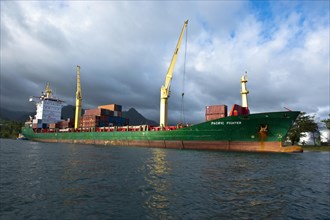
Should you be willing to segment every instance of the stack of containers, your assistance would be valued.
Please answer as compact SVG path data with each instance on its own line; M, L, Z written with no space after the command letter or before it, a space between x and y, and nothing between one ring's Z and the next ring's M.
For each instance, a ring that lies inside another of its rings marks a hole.
M126 118L122 111L122 107L121 105L113 104L110 104L106 105L98 106L99 109L105 109L111 111L109 112L113 112L113 116L111 113L110 116L111 117L105 118L105 121L109 123L109 126L125 126L129 124L129 122L128 118ZM99 126L102 127L102 125Z
M106 109L97 108L95 109L91 109L85 110L85 114L82 116L80 124L80 127L87 128L98 127L109 126L109 124L107 121L108 117L110 117L114 113Z
M105 109L113 112L113 116L117 117L121 117L122 115L122 107L121 105L113 104L110 104L106 105L98 106L99 109Z
M60 129L64 129L73 127L73 122L69 120L63 120L61 121L60 121L56 123L56 127Z
M80 127L85 128L99 127L118 126L123 126L128 125L129 120L124 116L123 115L122 111L122 107L121 105L113 104L108 104L110 105L105 105L99 106L95 109L91 109L85 110L85 112L81 119L80 126Z
M86 112L84 116L83 115L80 121L80 127L87 128L94 127L98 126L100 116L96 115L86 115Z
M214 105L212 106L206 106L205 113L205 121L208 121L217 119L227 117L227 106L225 105Z

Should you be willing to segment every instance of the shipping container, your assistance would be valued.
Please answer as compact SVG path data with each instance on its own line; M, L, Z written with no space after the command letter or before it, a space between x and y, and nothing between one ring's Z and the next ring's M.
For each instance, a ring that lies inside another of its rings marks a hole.
M90 116L101 115L101 109L86 109L84 113L84 116Z
M123 117L115 116L99 115L101 116L95 115L83 115L80 122L80 127L84 128L91 127L102 127L117 126L121 126L128 125L129 120ZM120 112L116 111L115 111L117 115ZM120 114L121 116L121 111Z
M102 116L94 115L84 115L81 119L81 121L85 122L89 122L96 121L96 122L100 121L100 117Z
M109 120L109 116L103 115L101 115L100 118L100 122L108 122Z
M109 122L107 121L100 121L98 125L96 126L101 127L108 127L109 126Z
M110 110L107 109L108 113L109 116L113 116L114 115L114 111Z
M54 129L57 128L57 124L55 123L50 123L49 126L50 129Z
M90 115L86 117L84 116L82 119L81 117L81 121L85 122L94 121L99 121L99 117L101 116L97 116L93 115L94 116Z
M98 108L94 109L89 109L85 110L84 116L88 115L92 115L93 117L93 115L100 116L106 115L108 116L113 114L110 110L106 109Z
M212 106L206 106L205 110L205 114L207 115L214 114L225 114L226 117L227 115L227 106L225 105L214 105Z
M69 120L67 121L63 121L65 120L61 121L60 121L56 123L56 128L61 128L59 129L68 128L72 128L74 124L73 123L73 122Z
M121 112L122 111L122 107L121 105L113 104L110 104L106 105L98 106L98 108L108 109L109 110L113 111L117 111Z
M94 122L86 122L82 123L81 127L84 128L97 127L98 125L98 123Z

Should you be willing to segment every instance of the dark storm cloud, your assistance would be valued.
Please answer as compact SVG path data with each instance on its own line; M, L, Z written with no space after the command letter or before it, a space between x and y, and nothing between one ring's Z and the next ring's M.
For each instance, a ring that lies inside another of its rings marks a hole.
M324 9L324 2L315 4L294 2L287 5L271 3L267 12L260 16L260 12L253 7L253 2L99 2L95 4L91 2L72 2L1 2L1 105L10 108L26 108L29 96L41 94L46 82L50 82L55 94L69 104L74 104L76 85L76 65L81 65L81 79L84 108L92 108L102 104L115 103L122 104L125 109L133 107L149 118L158 121L160 89L165 80L165 76L184 21L189 18L188 33L188 41L185 79L183 85L185 40L183 40L171 86L171 96L169 100L170 120L174 122L180 120L182 104L182 86L184 85L184 106L186 118L192 123L203 120L205 105L226 104L230 108L233 103L240 104L240 77L248 70L249 104L252 112L283 110L284 107L316 114L323 118L327 117L329 106L329 95L324 93L329 87L329 40L329 12Z

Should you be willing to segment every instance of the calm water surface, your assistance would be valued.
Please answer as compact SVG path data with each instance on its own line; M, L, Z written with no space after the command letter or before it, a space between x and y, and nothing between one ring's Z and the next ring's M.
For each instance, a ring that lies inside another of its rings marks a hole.
M168 219L330 219L330 152L307 152L300 154L270 154L182 150L138 148L130 147L109 147L99 146L32 142L1 139L0 158L0 219Z

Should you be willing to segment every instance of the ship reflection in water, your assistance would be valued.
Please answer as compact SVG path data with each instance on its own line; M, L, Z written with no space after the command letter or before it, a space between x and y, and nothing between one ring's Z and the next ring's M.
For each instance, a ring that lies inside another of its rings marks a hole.
M81 172L77 171L81 168L84 162L76 155L78 155L78 151L77 146L73 145L67 148L68 151L65 156L66 158L65 164L63 164L63 174L61 178L62 178L63 182L68 183L63 185L62 186L62 194L68 195L64 198L63 204L67 206L77 205L81 203L81 200L75 198L79 198L84 192L84 188L82 184L73 184L81 178Z
M170 189L170 184L166 177L169 174L170 170L168 163L167 156L167 151L163 149L152 149L152 157L146 162L147 172L145 179L149 185L149 188L145 190L148 195L146 203L145 203L147 207L151 209L162 210L162 212L166 211L169 205L169 200L166 196L166 192Z

